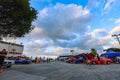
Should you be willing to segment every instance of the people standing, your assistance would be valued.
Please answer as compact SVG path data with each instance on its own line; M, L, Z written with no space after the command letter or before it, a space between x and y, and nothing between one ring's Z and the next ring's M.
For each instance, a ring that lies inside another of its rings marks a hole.
M35 63L38 64L39 64L39 58L37 56L35 59Z
M4 72L3 71L3 65L5 57L7 54L6 49L3 49L0 53L0 73Z

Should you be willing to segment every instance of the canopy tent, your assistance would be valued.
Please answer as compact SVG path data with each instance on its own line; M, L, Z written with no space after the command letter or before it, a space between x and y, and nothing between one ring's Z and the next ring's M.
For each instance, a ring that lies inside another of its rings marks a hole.
M120 56L120 52L115 52L111 50L108 51L108 52L101 54L103 56L104 55L108 57L109 58L114 58Z

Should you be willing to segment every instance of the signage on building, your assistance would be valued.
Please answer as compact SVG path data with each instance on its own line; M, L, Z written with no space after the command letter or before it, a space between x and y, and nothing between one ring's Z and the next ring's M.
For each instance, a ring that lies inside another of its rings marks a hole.
M24 45L20 44L13 43L2 41L0 41L0 51L2 51L2 49L6 49L7 51L7 55L18 55L23 53L23 51Z

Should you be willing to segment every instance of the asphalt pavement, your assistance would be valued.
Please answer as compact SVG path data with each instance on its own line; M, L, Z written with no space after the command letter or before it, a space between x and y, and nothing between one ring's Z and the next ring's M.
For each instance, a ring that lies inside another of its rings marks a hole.
M84 64L69 64L64 62L60 62L56 61L56 62L47 63L43 64L29 64L23 65L19 64L17 65L13 65L12 67L8 69L4 69L4 71L1 75L0 73L0 80L108 80L106 79L111 80L119 80L120 74L120 64L101 65L91 65L91 66Z

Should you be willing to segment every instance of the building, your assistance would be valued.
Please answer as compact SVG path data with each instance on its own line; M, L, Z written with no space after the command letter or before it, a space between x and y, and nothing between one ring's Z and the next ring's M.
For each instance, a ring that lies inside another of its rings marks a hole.
M24 45L20 44L12 43L10 42L0 41L0 51L2 51L2 49L6 49L7 53L7 56L15 56L22 55L24 47Z

